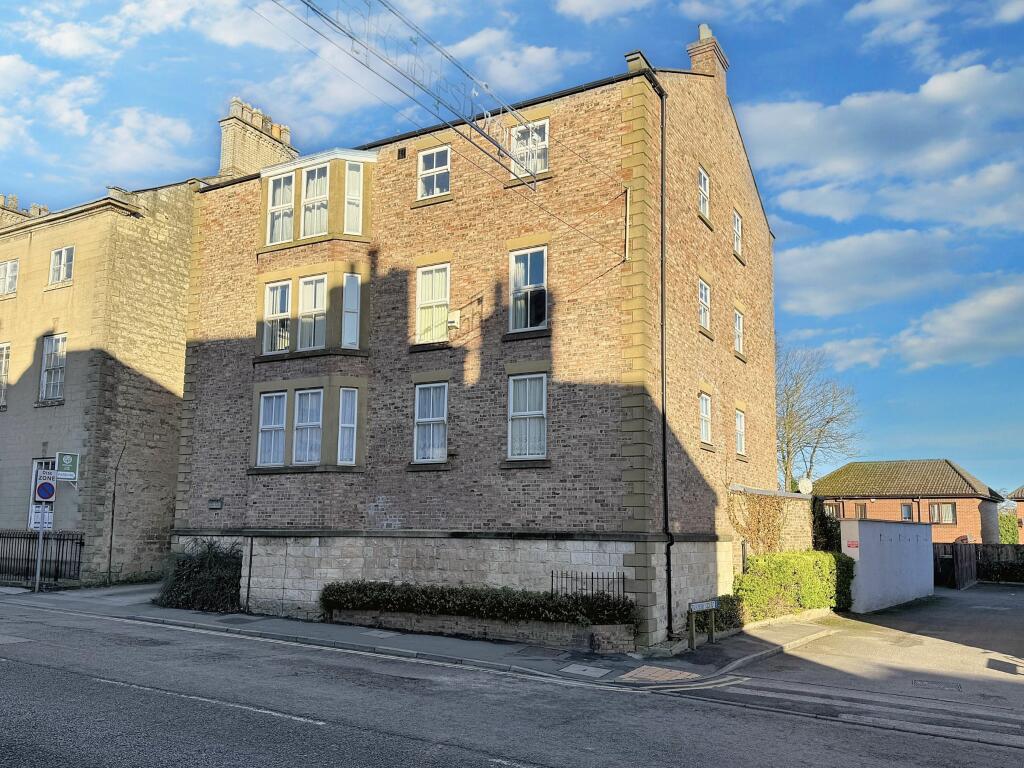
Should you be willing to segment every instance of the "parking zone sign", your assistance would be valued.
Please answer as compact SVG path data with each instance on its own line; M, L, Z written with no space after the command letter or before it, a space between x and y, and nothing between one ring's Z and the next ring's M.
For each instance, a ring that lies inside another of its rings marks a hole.
M80 455L76 453L66 453L58 452L56 455L55 465L56 479L60 481L77 482L78 478Z
M54 470L41 469L36 471L36 477L34 485L34 501L38 503L46 502L51 503L55 500L57 489L57 472Z

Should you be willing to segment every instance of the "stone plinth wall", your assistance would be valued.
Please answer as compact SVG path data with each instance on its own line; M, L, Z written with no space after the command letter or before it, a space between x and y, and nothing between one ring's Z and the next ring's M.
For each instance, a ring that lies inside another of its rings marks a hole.
M627 625L602 625L580 626L568 623L531 621L508 623L496 620L461 616L430 616L401 612L383 612L364 610L334 610L331 617L331 622L417 632L519 642L583 651L612 653L634 651L636 646L633 626Z

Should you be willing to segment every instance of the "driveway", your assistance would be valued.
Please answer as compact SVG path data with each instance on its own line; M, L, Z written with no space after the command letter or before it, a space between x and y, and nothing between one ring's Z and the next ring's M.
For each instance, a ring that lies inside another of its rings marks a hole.
M819 623L837 632L793 651L745 668L743 673L752 677L816 684L869 691L1017 709L1024 708L1024 586L981 584L961 592L937 587L935 596L909 605L860 616L834 617Z

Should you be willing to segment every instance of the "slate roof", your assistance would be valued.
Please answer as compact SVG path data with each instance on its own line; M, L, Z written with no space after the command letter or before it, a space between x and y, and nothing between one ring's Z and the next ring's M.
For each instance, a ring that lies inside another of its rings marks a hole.
M814 482L813 493L818 496L830 498L877 497L899 498L916 497L947 498L954 497L979 498L997 501L1004 500L1000 494L955 463L947 459L867 461L851 462Z

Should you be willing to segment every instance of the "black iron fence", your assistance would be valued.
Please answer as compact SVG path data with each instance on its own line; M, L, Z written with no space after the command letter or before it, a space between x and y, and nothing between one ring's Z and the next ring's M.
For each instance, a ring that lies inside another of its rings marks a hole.
M615 574L605 574L564 571L551 571L551 593L556 594L591 594L603 593L618 597L625 597L625 575L621 573Z
M82 532L45 532L43 539L41 580L53 583L66 580L79 580L84 539ZM0 580L30 582L34 580L37 557L38 532L22 530L0 530Z

